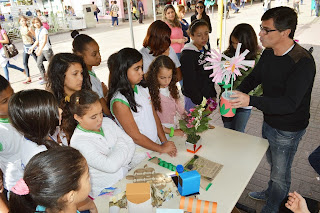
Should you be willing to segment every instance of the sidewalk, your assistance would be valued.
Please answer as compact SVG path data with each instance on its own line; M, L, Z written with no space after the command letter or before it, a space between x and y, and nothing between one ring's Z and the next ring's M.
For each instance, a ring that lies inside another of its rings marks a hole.
M312 96L310 125L308 127L307 132L300 143L298 150L293 163L292 172L292 182L290 191L296 190L303 195L320 201L320 182L316 178L317 175L309 164L307 159L310 153L319 145L320 121L320 75L317 73L314 84ZM120 26L111 28L109 23L99 23L96 28L87 29L80 32L92 36L99 44L102 58L102 62L100 66L95 69L98 77L107 84L109 72L107 66L107 58L113 53L125 47L131 47L130 29L128 22L119 22ZM319 72L320 62L320 42L319 38L320 32L320 19L310 15L310 2L305 1L305 4L300 6L300 11L297 30L294 39L298 39L300 44L307 49L312 46L314 47L313 55L316 61L317 69ZM249 191L256 191L266 188L270 173L269 166L264 157L258 168L240 198L239 202L257 210L259 213L264 203L250 199L247 195ZM258 34L259 32L260 20L263 12L262 3L258 2L254 2L252 6L248 3L239 13L235 14L231 10L230 17L227 21L226 35L228 39L233 27L240 23L250 23ZM28 85L21 84L24 79L23 74L15 70L10 69L10 79L13 89L17 91L24 89L39 88L43 89L45 87L38 84L40 75L34 60L30 56L29 65L31 71L32 83ZM70 35L71 31L69 32L50 36L54 53L65 52L72 52L72 39ZM263 117L261 111L254 109L250 118L245 133L256 136L261 137L261 129ZM136 49L140 49L148 27L152 23L153 19L144 20L144 24L139 24L135 20L133 23ZM211 47L216 47L217 12L215 11L212 19L212 14L208 14L211 19L213 31L210 35ZM220 115L217 110L214 115L212 123L219 126L223 126ZM19 54L17 61L11 60L11 63L23 67L21 54ZM23 52L22 43L15 43L20 53ZM186 19L190 22L191 13L186 15ZM3 70L0 68L0 74L4 75ZM292 0L290 1L288 6L292 6ZM273 0L272 6L276 5ZM47 66L47 61L44 65Z

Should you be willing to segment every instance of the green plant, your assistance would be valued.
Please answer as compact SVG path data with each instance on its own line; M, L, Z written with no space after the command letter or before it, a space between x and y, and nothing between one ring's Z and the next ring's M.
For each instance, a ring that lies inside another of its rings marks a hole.
M217 103L212 99L208 99L204 98L201 104L194 107L194 108L190 109L190 112L185 119L179 121L180 129L186 133L187 135L187 141L195 145L200 138L200 136L196 133L201 133L209 128L208 122L211 120L208 116L217 107ZM207 105L209 110L204 109Z

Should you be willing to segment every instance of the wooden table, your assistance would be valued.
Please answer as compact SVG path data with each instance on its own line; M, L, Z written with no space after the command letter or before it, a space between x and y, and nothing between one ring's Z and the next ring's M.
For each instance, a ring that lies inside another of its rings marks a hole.
M215 129L209 130L202 134L202 147L196 154L215 162L223 165L222 169L212 183L212 185L208 191L206 191L200 188L200 194L198 199L217 202L217 213L227 213L231 212L254 173L266 151L268 147L268 143L265 139L238 132L220 127L216 127ZM151 156L156 156L175 165L179 164L183 164L190 160L193 154L186 151L185 144L185 138L177 137L173 137L172 140L176 144L178 151L177 157L172 158L166 154L152 153ZM108 212L108 197L103 196L96 198L95 202L100 213ZM155 168L156 172L170 175L172 172L155 164L148 162L146 158L137 168L141 168L146 164L151 167ZM175 196L174 198L164 203L161 208L167 208L178 209L179 205L180 197ZM126 184L133 181L128 181L124 178L114 186L120 188L124 191L126 188ZM127 209L122 209L121 212L127 212ZM132 174L135 168L128 173Z

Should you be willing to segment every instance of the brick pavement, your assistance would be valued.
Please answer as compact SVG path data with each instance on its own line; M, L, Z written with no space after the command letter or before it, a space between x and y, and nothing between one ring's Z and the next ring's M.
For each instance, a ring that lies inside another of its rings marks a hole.
M306 133L301 142L294 160L292 170L292 180L291 191L296 190L303 195L320 201L320 181L316 180L317 175L307 161L309 154L319 145L320 121L320 75L317 73L312 94L310 123ZM110 23L101 23L95 28L87 29L81 32L92 36L99 44L102 57L102 63L95 70L99 78L106 83L109 75L106 63L109 55L124 47L131 46L130 33L128 23L120 23L119 27L110 28ZM320 18L310 17L310 2L305 2L305 4L300 6L301 11L299 15L298 26L295 38L299 40L300 44L306 48L313 46L314 50L313 54L319 71L320 63L319 59L320 55L320 42L319 38L320 32ZM255 209L259 213L264 203L252 200L247 195L249 191L261 190L266 187L269 179L269 166L264 157L242 195L239 201L244 204ZM230 34L235 25L242 23L250 23L258 33L262 11L262 3L255 3L251 7L248 2L245 8L240 10L240 13L236 14L230 13L231 17L227 21L226 36ZM13 88L17 91L24 89L37 88L45 88L37 83L40 75L34 60L30 58L29 64L31 71L33 83L27 85L21 84L25 77L19 72L14 70L10 70L10 77ZM50 35L53 46L54 53L63 52L69 52L72 50L70 32ZM261 129L263 117L259 110L253 109L252 114L250 118L245 133L256 136L261 137ZM135 22L133 23L134 27L135 43L137 49L141 48L143 39L146 33L148 27L152 20L148 18L142 26ZM216 39L217 14L216 11L211 19L213 30L210 36L211 45L214 46ZM220 115L215 111L212 122L214 125L223 126ZM22 54L21 53L16 61L11 62L22 67ZM22 42L16 44L20 52L23 52L22 47ZM0 68L0 74L3 75L3 70ZM289 6L292 6L292 0L290 0ZM190 13L186 17L189 21Z

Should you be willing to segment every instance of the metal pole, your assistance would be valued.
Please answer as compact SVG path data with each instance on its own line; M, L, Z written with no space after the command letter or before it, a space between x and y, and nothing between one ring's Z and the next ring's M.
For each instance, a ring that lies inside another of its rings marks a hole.
M134 36L133 31L132 17L131 10L131 5L130 0L127 0L128 15L129 19L130 28L131 38L132 44L132 48L135 48Z
M156 15L156 5L155 0L153 0L153 11L154 21L156 21L157 20Z
M223 34L221 39L222 45L222 50L225 50L226 31L226 27L227 11L227 0L225 0L223 1L224 5L224 13L223 28Z

